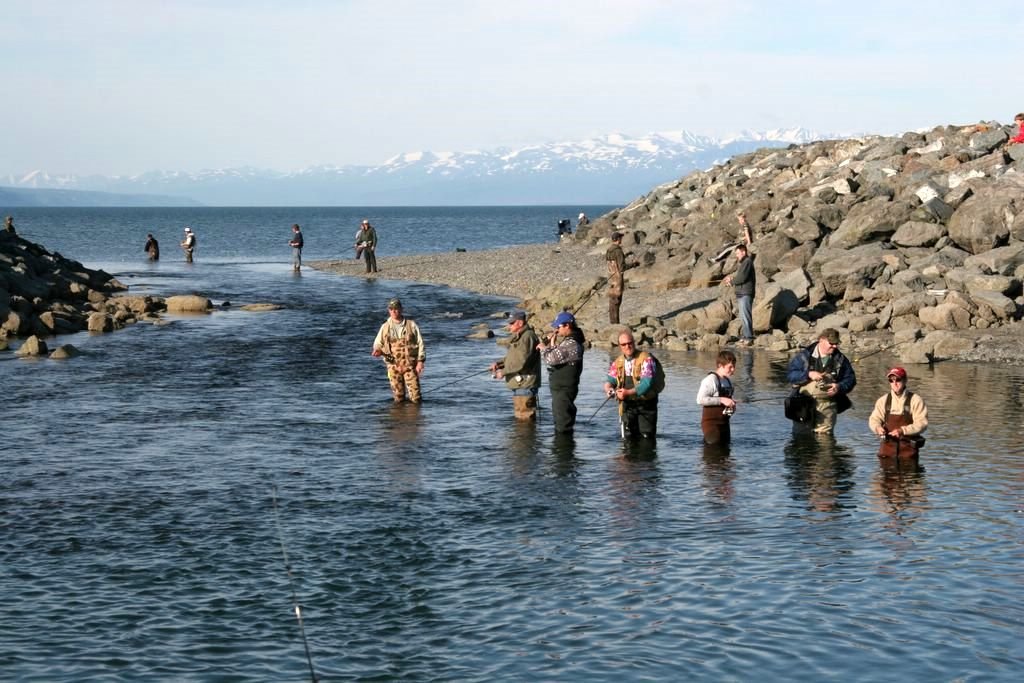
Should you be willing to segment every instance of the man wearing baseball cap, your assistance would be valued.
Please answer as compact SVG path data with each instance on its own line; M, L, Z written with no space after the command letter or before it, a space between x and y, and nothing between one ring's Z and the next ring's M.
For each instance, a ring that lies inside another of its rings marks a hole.
M541 358L538 348L539 340L533 329L528 325L526 311L516 310L510 314L508 326L511 335L509 339L508 351L502 360L491 364L490 369L496 379L505 379L506 385L513 393L514 415L516 419L528 422L536 421L537 394L541 385Z
M799 394L813 398L816 404L812 430L816 433L832 433L838 415L853 406L848 395L856 385L856 376L851 363L839 349L841 339L838 330L827 328L820 332L818 340L805 348L792 358L787 369L787 381L796 388ZM794 427L803 424L795 421Z
M907 388L908 375L903 367L892 367L887 374L889 391L877 400L868 421L870 428L882 441L878 454L879 457L916 457L925 440L921 435L928 426L927 408L922 398Z
M185 253L187 263L192 263L194 251L196 244L196 239L195 234L190 227L186 226L184 229L184 238L180 245Z
M605 255L608 271L608 282L609 324L620 324L620 309L624 287L624 272L629 269L637 267L639 264L635 262L627 264L625 255L621 246L623 234L617 231L612 233L610 237L612 244L607 250Z
M552 324L555 332L547 339L541 341L537 348L540 352L543 361L548 367L549 387L551 395L552 414L556 433L571 434L574 430L577 412L574 401L578 394L580 379L583 367L583 346L585 339L583 332L579 328L572 313L564 311L557 316Z
M420 330L414 321L404 317L401 301L393 297L388 303L389 318L383 324L374 340L371 355L375 357L383 357L387 367L387 372L395 403L402 403L408 393L408 400L413 403L418 403L422 400L419 379L423 372L425 360L425 348Z

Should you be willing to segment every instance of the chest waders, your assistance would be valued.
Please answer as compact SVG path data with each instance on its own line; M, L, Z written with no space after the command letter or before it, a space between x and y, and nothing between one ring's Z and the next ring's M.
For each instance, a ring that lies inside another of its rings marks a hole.
M397 337L397 330L395 325L391 325L384 337L383 353L386 359L388 376L393 396L395 402L403 402L408 391L408 401L419 404L421 397L419 378L415 371L416 360L413 356L412 350L416 345L411 343L409 331L401 337Z
M617 261L612 259L607 259L608 279L609 324L619 324L620 309L624 284L624 278L623 273L620 269Z
M879 457L911 458L918 457L920 447L925 444L925 439L918 435L895 438L885 436L878 452ZM904 392L906 396L902 412L892 415L892 397L891 393L887 396L884 408L885 418L884 428L887 435L890 431L914 424L910 406L913 393L908 390Z
M701 427L705 443L710 445L721 444L728 444L731 440L730 416L726 412L726 406L722 405L702 406ZM716 372L709 373L715 378L716 392L719 397L731 398L733 394L733 387L730 381L727 386L723 384L719 376Z

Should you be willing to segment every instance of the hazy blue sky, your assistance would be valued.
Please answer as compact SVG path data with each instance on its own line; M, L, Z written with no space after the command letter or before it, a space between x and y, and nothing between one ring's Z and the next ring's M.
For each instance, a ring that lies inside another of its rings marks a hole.
M378 163L397 153L418 150L449 151L576 139L615 131L633 135L683 129L714 136L738 130L801 126L824 132L896 132L939 124L1007 121L1024 108L1024 3L999 0L983 2L720 0L370 0L170 0L6 0L2 10L3 41L0 46L0 174L25 172L130 174L152 169L183 170L246 165L287 170L318 164Z

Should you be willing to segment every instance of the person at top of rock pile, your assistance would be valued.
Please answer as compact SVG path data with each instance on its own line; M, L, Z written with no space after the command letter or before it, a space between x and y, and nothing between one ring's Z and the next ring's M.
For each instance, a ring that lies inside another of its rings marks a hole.
M1010 145L1024 143L1024 113L1018 113L1015 117L1014 121L1019 127L1018 134L1009 140L1007 144Z

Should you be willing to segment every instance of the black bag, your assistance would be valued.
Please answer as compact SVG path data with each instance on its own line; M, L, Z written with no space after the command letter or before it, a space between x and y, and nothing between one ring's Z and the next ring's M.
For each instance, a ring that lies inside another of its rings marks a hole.
M792 393L785 400L785 417L797 423L813 423L815 415L816 407L815 399L810 396L800 393L798 389L794 389Z

